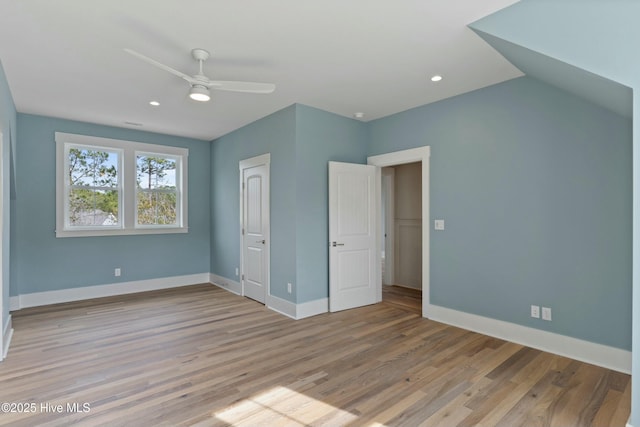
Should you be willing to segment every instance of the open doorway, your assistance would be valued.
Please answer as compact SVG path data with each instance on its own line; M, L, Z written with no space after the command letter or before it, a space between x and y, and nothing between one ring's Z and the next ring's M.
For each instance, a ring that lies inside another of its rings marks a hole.
M385 251L385 273L387 277L396 277L395 272L390 276L388 270L391 264L391 260L395 261L395 256L390 258L391 249L385 247L384 235L392 231L395 239L396 232L394 227L387 226L383 229L382 220L382 188L383 184L382 171L385 167L416 163L415 167L420 169L420 199L418 203L421 214L419 222L421 226L419 230L409 232L403 231L411 237L419 240L420 252L414 251L413 256L402 258L404 262L408 262L419 265L421 269L419 274L421 279L421 316L429 317L430 304L429 281L430 274L429 251L429 217L429 192L430 146L424 146L416 148L372 156L368 158L368 164L380 168L380 172L377 190L378 198L378 212L380 237L377 241L377 249L382 263L382 251ZM378 290L378 302L383 300L382 293L383 289L381 267L377 282ZM396 266L392 264L391 268L395 270ZM390 218L385 215L385 221ZM385 202L391 201L386 197Z
M381 229L382 242L380 255L382 279L382 300L387 303L420 314L422 310L422 162L414 162L391 166L381 168Z

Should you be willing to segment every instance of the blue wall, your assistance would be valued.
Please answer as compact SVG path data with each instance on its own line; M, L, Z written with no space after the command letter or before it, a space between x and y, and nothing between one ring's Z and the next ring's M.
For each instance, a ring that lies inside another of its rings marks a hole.
M431 233L431 303L455 309L625 349L631 348L631 121L538 81L524 77L372 122L369 155L427 145L431 146L431 218L446 219L446 231ZM530 304L552 307L553 323L529 317Z
M234 269L239 266L240 251L239 232L239 161L265 153L271 153L271 276L270 289L272 295L296 303L328 297L328 251L327 194L328 188L327 161L334 160L363 163L365 159L366 127L363 123L303 105L293 105L214 141L212 147L212 205L211 272L220 276L237 280ZM292 294L287 293L287 283L292 283Z
M289 295L287 291L287 282L295 282L296 232L295 131L296 107L294 105L270 115L212 142L211 160L211 273L230 279L238 280L234 270L240 266L240 211L239 207L240 197L239 188L240 184L239 161L267 153L271 153L270 177L271 265L271 294L295 303L295 294Z
M640 2L625 0L522 0L512 6L473 24L474 28L534 51L630 87L634 90L634 101L633 116L635 132L633 138L633 183L633 272L632 276L633 286L632 410L631 425L640 426L640 258L640 180L640 133L637 128L640 124L640 57L637 53L637 45L640 38L640 27L637 20L640 15Z
M209 222L210 144L196 140L31 115L18 114L18 134L16 175L17 181L16 216L13 221L15 251L11 258L13 273L12 295L24 294L86 286L209 272ZM185 234L66 238L55 238L55 131L189 148L189 232ZM122 276L114 278L114 267L122 268Z
M297 220L296 224L297 270L297 302L300 303L328 297L329 278L328 273L328 161L338 161L356 163L366 163L366 124L358 121L302 105L297 106L296 146Z
M16 140L16 111L12 96L8 84L1 62L0 63L0 130L3 134L3 145L0 160L1 161L0 170L2 174L2 224L0 224L2 228L2 269L0 273L2 277L2 309L1 311L3 318L0 319L0 340L2 339L3 329L8 322L10 293L10 256L11 246L9 237L11 233L10 229L12 201L10 199L12 176L10 172L13 168L11 144L12 146Z

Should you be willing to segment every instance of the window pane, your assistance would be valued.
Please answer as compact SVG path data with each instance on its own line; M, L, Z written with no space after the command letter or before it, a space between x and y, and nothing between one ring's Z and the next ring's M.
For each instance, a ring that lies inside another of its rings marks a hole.
M137 206L137 221L139 225L175 225L177 222L177 197L176 193L153 192L139 191L137 197L138 197Z
M111 226L118 225L118 190L113 190L107 191L76 188L70 190L69 197L69 216L68 220L70 226Z
M159 156L138 155L136 160L137 172L137 183L139 188L146 189L176 189L176 159Z
M70 148L68 156L68 172L69 184L73 186L112 187L117 187L117 170L118 154L115 152L92 150L84 148Z

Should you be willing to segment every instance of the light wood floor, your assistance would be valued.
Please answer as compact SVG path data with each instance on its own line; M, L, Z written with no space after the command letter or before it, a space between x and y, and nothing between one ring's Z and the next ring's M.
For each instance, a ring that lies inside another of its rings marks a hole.
M405 310L413 312L419 315L422 313L422 290L416 289L394 285L389 286L385 285L382 288L382 294L383 302L387 304L396 306Z
M253 302L207 284L171 290L23 310L13 314L15 333L7 359L0 364L0 402L37 404L36 413L0 414L0 424L20 426L97 425L114 426L193 425L237 426L400 426L436 425L453 426L624 426L630 411L630 376L434 322L387 303L294 321ZM89 412L69 414L65 405L89 403ZM40 404L63 405L62 413L46 412Z

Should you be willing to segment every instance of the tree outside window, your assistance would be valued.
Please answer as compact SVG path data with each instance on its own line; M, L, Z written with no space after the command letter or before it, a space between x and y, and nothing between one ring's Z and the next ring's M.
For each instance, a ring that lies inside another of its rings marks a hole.
M69 185L68 200L68 213L67 220L69 226L111 226L118 225L119 221L118 154L114 152L98 150L91 147L73 147L68 150L68 181Z
M177 159L153 154L138 154L136 158L137 186L137 225L176 225L178 218L178 192L176 183Z

